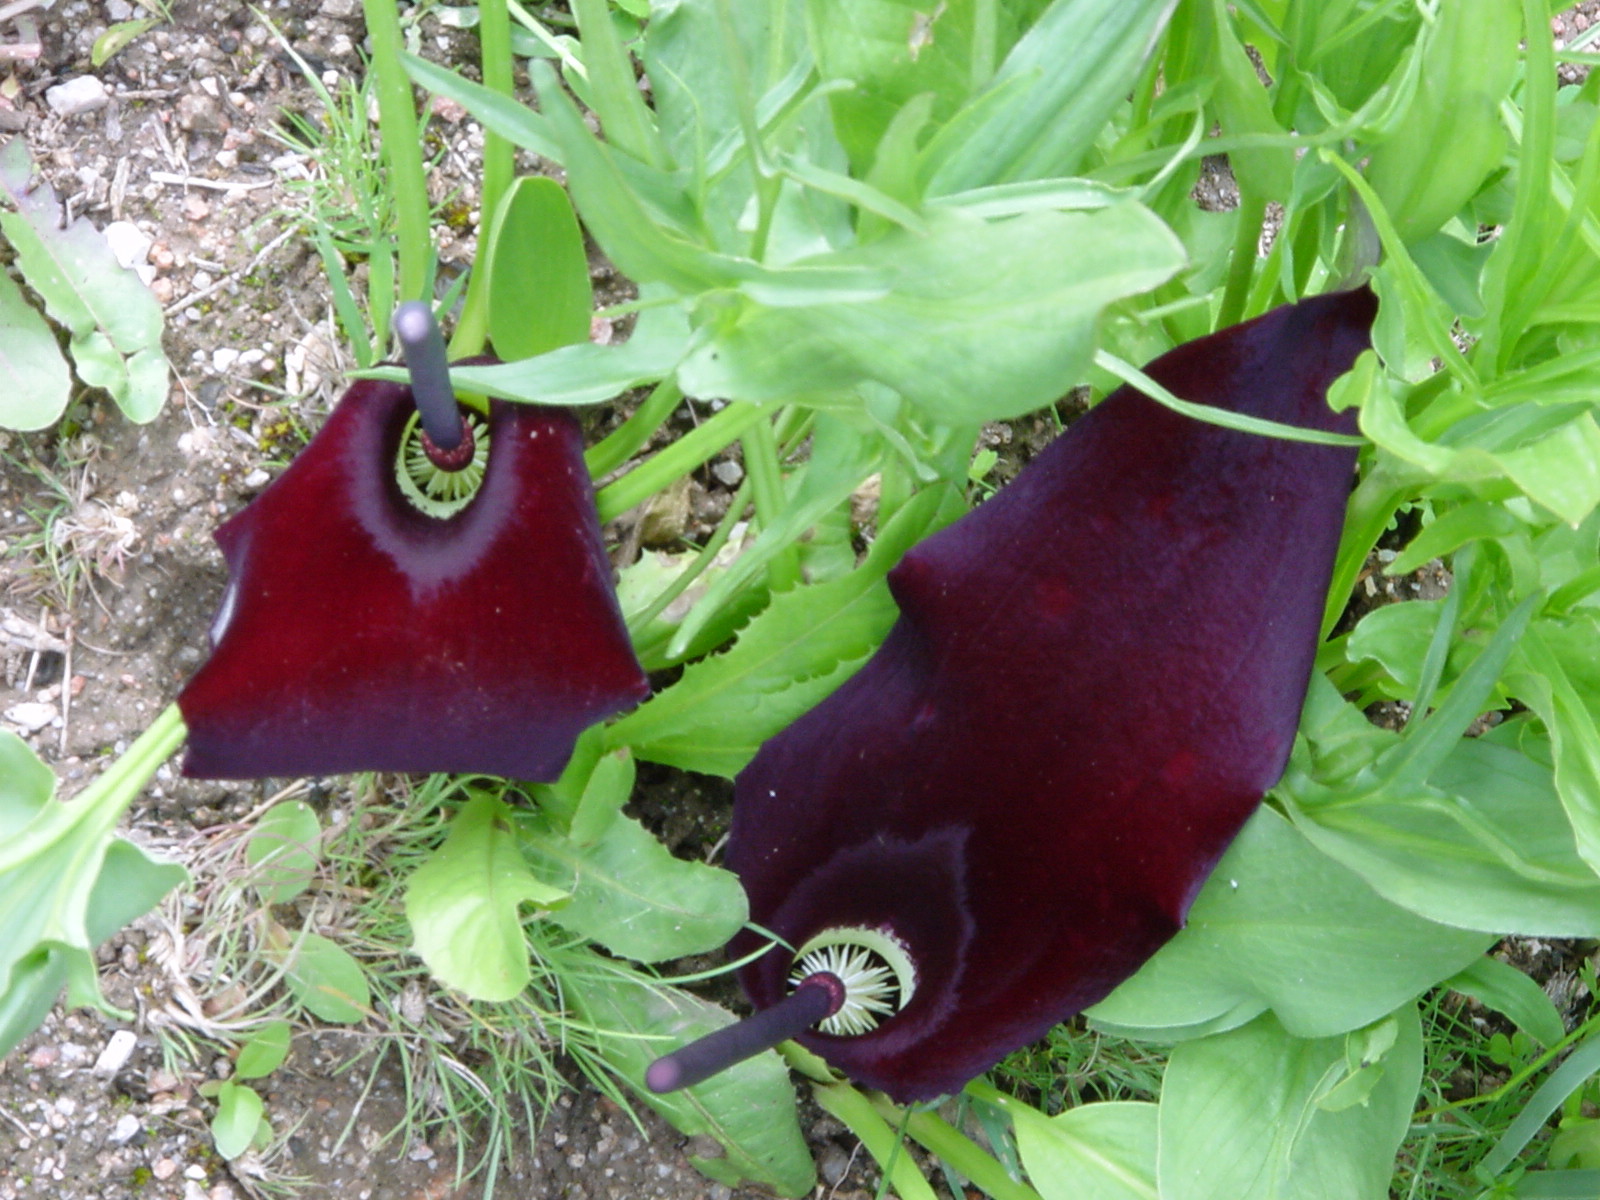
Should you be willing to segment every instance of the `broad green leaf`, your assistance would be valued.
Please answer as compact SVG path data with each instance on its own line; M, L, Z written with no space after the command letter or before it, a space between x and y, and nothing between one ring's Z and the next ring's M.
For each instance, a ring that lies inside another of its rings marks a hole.
M741 631L731 649L689 665L679 680L607 729L607 745L631 747L637 756L686 769L733 778L765 741L824 698L861 665L892 624L898 611L883 580L886 573L936 520L941 497L934 489L920 494L889 522L862 565L843 578L781 593Z
M815 1182L815 1170L796 1117L794 1092L785 1066L774 1050L763 1052L690 1088L658 1096L643 1086L644 1070L659 1055L734 1022L731 1013L676 988L590 974L574 974L565 981L565 996L588 1022L615 1035L603 1038L600 1045L607 1062L639 1093L642 1099L688 1137L709 1136L722 1146L723 1157L691 1156L691 1162L709 1177L733 1187L744 1182L766 1185L785 1198L807 1195Z
M33 309L9 275L0 270L0 328L6 331L0 342L0 427L26 431L46 428L60 417L71 397L70 371L45 320Z
M188 877L179 865L157 861L112 831L138 789L182 739L175 707L158 719L125 755L115 776L109 774L68 803L53 799L54 776L15 734L0 730L0 832L0 988L0 1057L42 1021L65 984L70 1002L107 1008L99 989L93 951L100 942L151 907L167 891Z
M1398 1039L1378 1062L1382 1073L1364 1103L1330 1112L1319 1103L1349 1071L1346 1038L1302 1039L1290 1035L1270 1014L1240 1029L1175 1046L1166 1071L1159 1113L1158 1180L1161 1200L1387 1200L1395 1153L1408 1128L1422 1067L1421 1028L1413 1006L1398 1011Z
M19 832L43 814L54 793L55 775L21 737L9 730L0 730L0 839L7 839Z
M488 245L494 249L487 263L489 336L496 354L505 361L531 358L556 348L589 342L593 297L583 236L564 189L555 180L540 176L518 179L504 196L493 219Z
M265 1117L264 1101L254 1089L230 1080L222 1081L216 1098L217 1110L210 1125L217 1152L223 1159L231 1160L238 1157L251 1147Z
M565 901L568 893L537 878L523 859L512 825L512 811L492 795L480 794L469 800L453 819L447 840L413 874L406 889L405 912L413 932L414 948L439 980L481 1001L505 1001L517 996L527 985L531 976L520 908L525 903L547 908Z
M1421 78L1409 108L1393 134L1372 152L1366 174L1406 240L1429 237L1466 204L1492 170L1500 166L1507 139L1498 109L1517 76L1520 21L1517 0L1455 0L1440 7L1423 36Z
M120 267L104 237L82 216L61 229L59 203L50 185L29 186L32 167L22 138L13 138L0 152L0 193L16 211L0 211L0 230L16 250L18 267L28 283L43 299L51 315L71 332L71 354L80 377L91 386L105 388L128 418L141 423L154 419L167 398L168 368L161 349L162 317L160 306L132 272Z
M267 904L286 904L307 889L316 870L321 829L317 814L303 801L286 801L274 806L261 817L246 846L245 860L254 870L250 880Z
M551 913L551 919L569 930L596 941L616 954L646 962L658 962L708 951L723 945L745 922L749 907L742 887L732 873L701 863L679 859L633 818L617 817L593 845L580 845L553 829L545 817L530 817L521 823L521 849L547 886L571 892L571 902Z
M1581 857L1548 767L1516 746L1520 723L1487 737L1461 740L1426 786L1407 790L1357 788L1347 793L1305 787L1292 771L1282 790L1298 827L1315 846L1358 874L1388 900L1433 921L1469 929L1534 936L1584 936L1600 926L1600 881Z
M288 1021L274 1019L253 1032L240 1048L235 1064L234 1079L261 1078L271 1074L286 1060L292 1040L292 1031Z
M1029 1106L1013 1101L1002 1105L1013 1121L1018 1152L1031 1183L1043 1200L1155 1200L1158 1112L1154 1103L1109 1102L1080 1105L1052 1118Z
M1125 101L1177 0L1055 0L1010 52L988 86L941 130L926 152L924 167L930 197L992 184L1070 175L1099 135L1110 113Z
M346 951L326 937L311 931L290 932L275 924L269 927L266 954L284 968L284 983L291 994L308 1012L324 1021L337 1024L354 1024L364 1019L370 1006L370 993L365 975L359 963Z
M1096 1023L1119 1032L1175 1037L1223 1020L1238 1024L1269 1008L1286 1029L1301 1037L1325 1037L1369 1024L1428 987L1466 967L1494 939L1426 921L1386 901L1353 872L1319 852L1276 811L1263 807L1249 822L1214 871L1190 911L1186 927L1129 980L1087 1013Z
M686 393L761 402L805 401L840 404L869 382L887 386L932 420L955 426L1015 416L1053 400L1079 381L1088 367L1097 319L1105 305L1159 285L1183 264L1183 248L1168 228L1140 205L1122 204L1092 212L1038 212L988 223L951 211L930 212L928 236L895 230L872 244L810 261L842 268L863 268L890 281L888 293L876 299L778 308L747 303L700 332L697 345L678 371Z
M1471 998L1508 1018L1521 1030L1547 1048L1553 1047L1565 1037L1566 1031L1561 1014L1543 988L1523 972L1493 957L1484 956L1473 963L1469 968L1446 982L1446 986Z

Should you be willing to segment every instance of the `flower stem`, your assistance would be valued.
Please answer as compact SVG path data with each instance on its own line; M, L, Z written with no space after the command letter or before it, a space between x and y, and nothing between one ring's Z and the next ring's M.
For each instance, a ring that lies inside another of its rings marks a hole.
M182 745L187 735L187 730L176 702L168 705L139 737L69 804L87 813L104 808L93 815L106 833L114 828L128 807L155 773Z
M410 82L399 60L401 37L398 9L393 0L362 0L365 20L372 44L372 69L376 74L380 132L384 157L389 167L389 191L395 202L400 265L400 294L402 299L419 300L426 297L431 256L430 213L421 143Z
M753 404L731 403L699 427L597 493L596 499L601 521L613 519L711 458L764 418L764 410Z
M757 515L764 529L774 523L785 508L781 470L775 433L769 420L763 419L751 427L742 440L744 463L751 485ZM784 590L801 582L801 572L797 546L791 545L774 555L768 566L769 585L774 592Z
M509 189L514 176L513 148L507 138L485 127L482 183L479 205L477 257L450 344L452 357L466 357L482 352L487 339L488 325L487 263L490 249L486 241L502 200ZM513 65L507 0L479 0L480 62L484 86L494 93L511 99L514 95Z

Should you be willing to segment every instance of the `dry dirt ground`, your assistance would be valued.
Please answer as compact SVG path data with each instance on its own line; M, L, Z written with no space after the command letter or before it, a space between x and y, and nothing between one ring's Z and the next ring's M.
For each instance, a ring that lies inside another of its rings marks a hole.
M145 14L123 0L45 0L28 14L0 3L0 141L19 135L71 211L116 232L127 264L142 272L167 311L166 351L175 372L170 401L157 421L138 428L93 395L77 402L60 430L0 437L0 715L55 767L64 793L74 792L160 712L199 660L226 575L209 534L269 482L328 413L347 365L319 259L294 216L304 206L295 189L315 165L277 138L288 112L320 120L318 100L259 14L271 19L330 90L362 71L358 0L263 0L262 4L173 2L170 18L96 69L90 50L108 26ZM176 898L101 949L107 996L133 1020L58 1010L33 1038L0 1063L0 1198L199 1200L268 1194L404 1200L482 1195L479 1182L457 1185L457 1147L391 1135L406 1106L402 1075L387 1064L372 1074L360 1033L300 1028L288 1064L258 1086L282 1143L269 1154L228 1165L213 1152L201 1083L229 1071L228 1053L195 1033L181 1001L191 988L203 995L207 961L181 938L195 901ZM537 1138L500 1177L497 1196L581 1200L749 1196L709 1182L687 1164L682 1137L644 1112L642 1128L610 1101L580 1087L561 1097ZM268 798L262 787L182 781L168 765L124 824L141 843L190 863L227 826ZM434 115L435 184L458 218L437 229L446 272L469 260L481 131L448 106ZM861 1197L872 1184L842 1127L815 1110L805 1118L827 1196ZM613 531L632 546L691 533L726 507L730 464L696 482L674 523ZM440 62L470 61L471 42L425 17L423 51Z

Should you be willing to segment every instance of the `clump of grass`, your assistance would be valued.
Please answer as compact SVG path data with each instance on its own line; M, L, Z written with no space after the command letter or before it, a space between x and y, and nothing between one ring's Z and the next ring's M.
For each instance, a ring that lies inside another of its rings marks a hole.
M168 900L166 961L173 993L160 1025L191 1060L200 1056L196 1040L232 1046L273 1018L306 1019L285 988L284 970L267 949L267 928L296 927L330 935L359 962L371 994L367 1014L359 1025L347 1026L350 1054L339 1070L364 1072L369 1089L380 1070L396 1069L405 1084L406 1114L386 1138L404 1146L418 1139L454 1149L458 1178L481 1174L490 1192L497 1173L515 1158L520 1139L536 1130L560 1094L571 1086L562 1064L571 1064L627 1111L629 1102L600 1055L604 1033L569 1014L561 1000L568 980L599 975L646 980L638 969L600 954L588 943L535 916L524 924L533 970L531 985L512 1001L484 1004L439 987L413 952L402 900L409 875L442 843L448 831L451 799L464 782L437 775L415 785L404 779L367 775L352 780L350 790L323 797L322 834L306 889L289 904L269 906L261 895L264 873L248 861L247 848L260 813L285 800L319 800L304 781L276 794L238 821L201 832L190 863L198 883L190 895ZM270 1172L271 1150L260 1156Z
M991 1074L995 1084L1003 1090L1023 1098L1050 1115L1087 1103L1110 1100L1152 1101L1158 1099L1167 1057L1163 1048L1116 1037L1089 1028L1081 1016L1051 1029L1046 1038L1007 1057Z

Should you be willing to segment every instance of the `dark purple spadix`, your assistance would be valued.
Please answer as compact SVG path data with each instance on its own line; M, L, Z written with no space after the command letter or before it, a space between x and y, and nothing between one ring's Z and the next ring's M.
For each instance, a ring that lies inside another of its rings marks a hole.
M443 470L461 470L472 460L470 445L463 454L458 453L464 441L470 441L470 434L461 416L449 378L447 354L441 331L429 305L418 300L400 304L393 317L393 328L401 345L410 381L411 394L425 432L429 458Z
M816 973L805 978L788 996L752 1016L718 1030L654 1061L645 1073L646 1086L653 1092L662 1093L692 1086L732 1066L803 1033L839 1010L845 1000L845 984L831 973Z
M487 420L487 460L478 490L448 517L423 511L403 492L395 463L414 407L409 387L360 381L347 392L321 431L276 482L215 533L232 577L213 629L214 652L178 697L189 733L186 774L219 778L331 774L362 770L478 772L532 780L555 779L583 728L642 699L649 691L621 618L601 537L578 424L566 410L493 402Z
M1178 415L1125 387L1084 417L992 500L915 548L889 576L902 615L877 654L830 698L767 744L738 779L728 861L749 891L752 921L798 947L835 929L866 929L900 947L916 972L916 989L903 1010L855 1037L807 1033L799 1039L855 1079L906 1103L950 1093L1053 1025L1105 996L1179 929L1206 875L1285 766L1304 698L1352 476L1354 450L1239 433ZM1302 427L1351 433L1354 420L1329 412L1326 391L1367 346L1377 301L1366 289L1307 300L1174 349L1146 370L1179 397ZM758 1009L785 995L790 956L774 950L743 969L741 978ZM736 954L760 949L754 933L735 939Z

